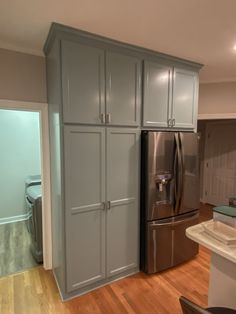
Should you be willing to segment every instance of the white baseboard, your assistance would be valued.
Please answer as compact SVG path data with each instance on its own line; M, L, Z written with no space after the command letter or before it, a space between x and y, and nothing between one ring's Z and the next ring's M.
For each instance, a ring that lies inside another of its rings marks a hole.
M27 220L29 217L29 213L24 214L10 217L2 218L0 218L0 225L2 224L6 224L16 222Z

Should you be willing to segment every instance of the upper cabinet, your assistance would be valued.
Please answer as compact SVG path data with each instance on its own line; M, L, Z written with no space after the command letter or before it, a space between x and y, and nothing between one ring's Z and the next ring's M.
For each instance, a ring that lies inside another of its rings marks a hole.
M157 62L144 61L144 80L143 127L150 127L172 128L185 129L193 129L196 127L198 102L198 72L183 69L160 64Z
M57 24L53 22L48 38L44 47L44 51L47 57L55 48L54 61L50 63L57 69L57 83L55 87L60 103L60 123L82 125L132 127L155 128L170 130L175 128L177 129L196 130L198 99L198 75L201 65L196 63L162 54L140 47L134 46Z
M62 48L62 86L63 108L63 119L64 123L100 124L103 122L105 110L104 89L104 50L68 41L62 41L61 50Z
M195 72L186 70L179 68L174 68L173 75L173 93L172 108L172 112L173 126L177 128L192 128L196 127L197 118L198 100L198 74Z
M109 124L113 125L117 125L138 126L140 123L140 117L141 87L140 89L141 81L141 64L140 60L134 57L112 52L108 52L106 55L106 112Z
M171 96L171 76L172 70L170 67L153 62L144 62L144 93L143 97L144 101L143 116L143 126L154 127L168 127L168 121L170 118L171 114L169 109L169 105Z
M104 124L126 126L138 126L140 123L140 111L141 91L140 87L141 67L141 61L137 58L124 54L111 52L92 46L75 42L71 42L62 40L62 85L63 107L63 119L64 123L98 124Z

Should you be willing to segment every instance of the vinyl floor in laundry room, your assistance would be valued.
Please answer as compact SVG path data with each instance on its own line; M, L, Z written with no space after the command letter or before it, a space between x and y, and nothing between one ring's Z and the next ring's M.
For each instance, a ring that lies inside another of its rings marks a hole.
M5 224L0 224L0 277L19 272L24 270L29 269L38 265L33 258L30 252L30 236L27 229L25 221L20 221L22 222L17 222Z
M143 314L150 314L154 313L161 314L180 314L182 313L179 303L179 297L183 295L200 305L206 308L208 291L210 256L210 252L206 249L200 246L200 251L197 257L181 265L155 275L147 275L141 272L134 275L117 281L81 296L63 303L60 298L53 275L51 271L45 271L41 266L18 274L5 277L0 279L0 313L3 314L93 314L117 314L122 313ZM212 218L212 206L202 206L200 213L200 221L207 220Z

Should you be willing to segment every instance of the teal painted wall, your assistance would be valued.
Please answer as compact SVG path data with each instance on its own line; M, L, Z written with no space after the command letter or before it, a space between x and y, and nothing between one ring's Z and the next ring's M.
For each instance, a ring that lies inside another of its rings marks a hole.
M39 113L35 112L8 110L0 110L0 223L2 218L6 218L25 214L24 188L24 181L27 176L41 173L40 154L40 138L39 117Z

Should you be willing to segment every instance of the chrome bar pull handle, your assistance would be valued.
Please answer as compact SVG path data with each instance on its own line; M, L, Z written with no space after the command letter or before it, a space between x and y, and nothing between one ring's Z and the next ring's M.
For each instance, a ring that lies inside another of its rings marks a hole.
M172 127L175 126L175 119L172 119Z
M107 202L106 208L109 210L111 209L111 203L112 202L108 201Z
M169 127L173 126L172 125L172 119L168 119L168 121L167 122Z
M109 123L107 124L111 123L111 114L109 113L107 114L106 115L106 123Z
M106 202L102 202L102 210L106 210Z
M106 121L105 114L103 113L100 114L100 119L103 124L105 124Z

